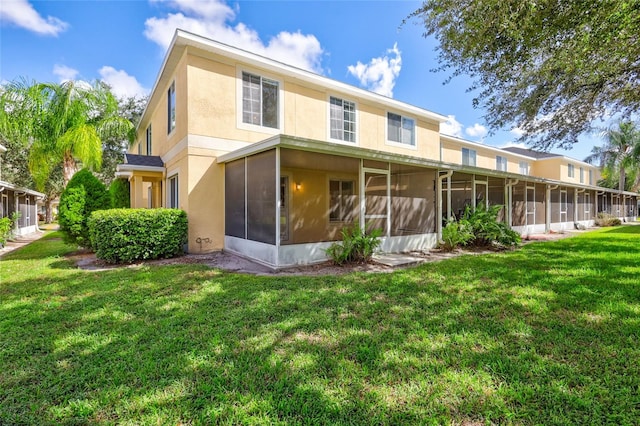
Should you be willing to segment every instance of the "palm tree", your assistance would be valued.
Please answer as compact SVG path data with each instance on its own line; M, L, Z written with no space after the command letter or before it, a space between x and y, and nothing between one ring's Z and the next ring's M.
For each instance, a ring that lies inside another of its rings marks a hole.
M630 185L630 189L637 189L639 185L640 173L637 172L640 167L640 130L636 128L635 123L628 121L619 121L617 127L612 126L602 132L602 136L605 140L604 146L592 148L591 155L585 158L585 162L592 164L598 161L603 170L603 175L612 178L618 177L618 189L623 192L627 184L626 180L627 176L634 176L634 182Z
M77 169L77 161L81 162L83 166L93 170L99 170L102 160L102 139L115 135L132 140L133 126L130 121L118 115L118 103L107 85L100 82L91 85L85 82L68 81L60 84L30 82L20 80L4 85L0 94L0 136L4 139L12 138L17 139L29 150L29 169L37 188L42 191L55 165L62 164L64 185L68 182Z

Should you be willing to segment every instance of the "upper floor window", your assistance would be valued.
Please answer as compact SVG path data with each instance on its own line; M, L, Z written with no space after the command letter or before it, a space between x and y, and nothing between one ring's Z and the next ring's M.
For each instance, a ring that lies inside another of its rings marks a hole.
M496 156L496 170L501 171L507 171L507 158L502 156Z
M333 139L351 142L355 142L355 128L356 122L355 107L355 103L337 98L334 97L330 97L330 138Z
M147 127L146 132L146 155L152 155L152 129L151 124Z
M272 128L278 128L279 102L278 98L279 88L279 82L245 72L242 72L242 119L243 123Z
M579 177L580 183L584 183L584 170L581 166L579 169Z
M142 154L142 143L140 142L138 142L137 147L137 154L140 155Z
M462 163L463 165L472 166L476 166L476 151L471 149L466 148L462 148Z
M593 170L589 170L589 185L593 185Z
M525 161L521 161L519 164L519 173L523 175L528 175L529 173L529 163Z
M167 103L168 107L167 114L167 134L171 133L175 128L176 124L176 102L175 85L174 81L169 88L167 94Z
M573 178L575 175L574 165L572 164L568 164L568 177Z
M388 113L388 125L387 132L389 141L412 146L415 146L415 120L392 113Z

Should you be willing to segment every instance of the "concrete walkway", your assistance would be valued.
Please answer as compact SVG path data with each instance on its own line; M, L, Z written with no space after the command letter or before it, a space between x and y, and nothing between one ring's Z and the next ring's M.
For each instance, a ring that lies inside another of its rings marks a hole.
M30 243L39 239L46 234L45 230L41 230L36 232L16 237L9 241L7 241L4 247L0 248L0 259L2 259L5 255ZM57 225L44 225L52 230L57 229Z

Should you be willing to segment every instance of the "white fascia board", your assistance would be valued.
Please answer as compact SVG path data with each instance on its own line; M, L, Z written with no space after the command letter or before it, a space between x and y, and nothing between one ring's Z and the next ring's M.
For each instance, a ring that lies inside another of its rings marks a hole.
M305 70L231 46L223 43L181 30L177 28L170 50L177 46L189 46L225 57L234 59L240 62L300 81L308 83L341 93L383 105L390 109L406 112L417 117L441 123L447 121L448 117L372 92L349 85L309 71Z
M280 141L281 135L277 135L267 139L230 152L222 155L218 156L216 160L217 163L225 163L229 162L248 156L256 154L261 152L266 151L280 145Z
M164 167L150 166L146 166L126 164L118 164L116 168L116 172L133 172L137 171L158 172L163 173L165 169Z

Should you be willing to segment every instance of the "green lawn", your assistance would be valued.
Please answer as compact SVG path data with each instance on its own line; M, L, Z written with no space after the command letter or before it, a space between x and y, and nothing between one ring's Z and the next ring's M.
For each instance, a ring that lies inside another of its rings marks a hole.
M467 256L388 274L358 274L335 277L259 277L225 273L202 266L148 266L100 272L79 271L64 256L72 250L63 244L56 232L0 260L0 424L416 424L640 424L640 225L605 229L556 242L532 243L515 252L478 256Z

